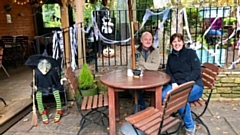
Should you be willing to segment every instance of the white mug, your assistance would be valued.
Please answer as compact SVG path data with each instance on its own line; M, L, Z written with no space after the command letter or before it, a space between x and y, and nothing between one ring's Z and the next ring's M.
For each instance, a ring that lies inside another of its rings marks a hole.
M132 69L127 69L127 76L133 76L133 74Z

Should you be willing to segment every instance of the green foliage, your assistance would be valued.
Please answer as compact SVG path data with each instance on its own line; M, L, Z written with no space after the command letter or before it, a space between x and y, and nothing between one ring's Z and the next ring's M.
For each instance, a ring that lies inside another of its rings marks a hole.
M85 64L83 65L81 70L79 74L78 80L79 86L80 89L85 90L93 87L94 81L94 79L92 74L87 63L83 63Z
M202 35L198 35L197 40L197 41L202 43L202 46L205 46L207 48L209 46L205 38L202 37ZM203 47L200 49L205 49Z
M198 8L187 8L186 10L188 21L188 25L192 27L201 27L201 24L202 22Z
M232 17L227 17L229 18L224 18L223 23L225 25L232 25L238 20L236 18Z
M137 5L136 3L137 15L137 20L138 22L142 22L143 17L145 13L145 9L153 7L153 1L151 0L138 0L136 1ZM146 23L146 27L148 25L150 25L151 27L152 23L151 21L147 21ZM156 20L155 21L156 23Z
M53 19L53 16L57 17L55 18L59 18L61 17L60 12L60 6L57 4L44 4L42 7L43 14L42 12L43 17L44 27L60 27L61 25L60 19L56 20L58 19Z
M94 4L90 3L85 3L84 12L84 20L90 19L89 20L91 23L91 15L92 11L95 11L96 9L96 7L100 7L100 9L104 6L100 3L102 2L95 2Z

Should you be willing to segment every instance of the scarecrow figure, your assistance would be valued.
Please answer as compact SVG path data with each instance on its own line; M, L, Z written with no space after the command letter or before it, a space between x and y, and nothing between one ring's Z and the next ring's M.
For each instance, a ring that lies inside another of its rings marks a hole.
M53 93L56 103L56 113L54 119L54 123L59 122L62 114L62 108L60 96L59 91L61 89L60 78L57 71L57 67L59 67L57 60L47 56L40 55L36 54L38 55L33 55L29 57L25 64L33 68L34 71L35 69L34 82L33 88L34 86L37 91L36 94L36 99L38 107L38 110L42 117L42 120L44 124L48 124L49 122L46 111L44 108L42 98L43 95L48 95L49 93Z

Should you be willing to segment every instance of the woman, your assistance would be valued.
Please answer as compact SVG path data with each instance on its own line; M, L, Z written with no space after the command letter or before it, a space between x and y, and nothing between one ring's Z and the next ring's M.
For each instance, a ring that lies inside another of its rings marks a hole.
M163 95L162 99L164 99L166 95L167 92L173 88L177 87L179 85L189 81L195 81L195 85L193 87L189 97L188 102L190 102L194 101L198 99L202 96L203 90L203 83L201 75L201 67L199 59L194 50L185 48L182 34L178 33L174 33L170 38L170 43L172 47L172 51L168 58L166 70L166 73L172 78L167 86L163 88L162 97ZM191 113L191 109L189 103L187 103L186 111L184 119L184 122L186 130L186 135L194 135L196 131L196 127L192 118ZM179 115L183 114L184 108L186 107L184 107L177 111L181 114Z

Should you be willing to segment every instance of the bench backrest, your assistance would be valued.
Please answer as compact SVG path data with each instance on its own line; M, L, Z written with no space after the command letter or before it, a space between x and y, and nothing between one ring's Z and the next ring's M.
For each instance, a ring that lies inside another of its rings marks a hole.
M220 68L217 66L213 64L209 63L204 63L201 69L202 71L202 77L204 85L204 86L212 90L213 90L216 79L220 71Z
M163 116L166 115L164 116L169 116L174 113L182 107L185 106L188 100L189 95L193 86L196 83L193 81L189 81L191 82L187 82L173 89L168 92L165 99L164 100L164 104L163 102L164 107Z
M68 67L65 73L65 77L66 77L70 87L71 87L72 91L74 95L74 97L77 103L78 107L79 107L81 106L82 98L80 91L78 88L78 81L77 77L76 77L74 72L72 71L72 67Z

